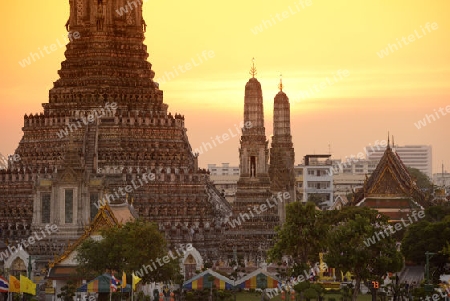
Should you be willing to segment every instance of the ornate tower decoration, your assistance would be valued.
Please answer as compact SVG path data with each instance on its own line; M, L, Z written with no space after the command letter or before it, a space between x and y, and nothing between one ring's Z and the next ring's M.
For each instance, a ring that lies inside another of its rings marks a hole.
M253 58L253 63L250 72L252 76L247 83L245 87L244 110L244 122L245 126L242 132L240 154L240 160L241 178L257 178L261 181L266 181L267 179L269 152L267 147L268 145L265 134L262 91L261 86L258 80L254 77L257 73Z
M273 121L273 134L270 152L270 163L269 172L271 183L271 190L273 194L289 192L290 198L284 202L279 204L279 212L281 221L284 222L285 218L285 208L288 203L296 200L295 177L294 169L295 159L295 154L293 146L290 125L290 106L289 99L283 91L282 77L280 74L279 92L274 98Z
M59 77L49 92L49 101L43 104L43 113L24 115L23 136L15 152L21 158L5 171L0 169L0 205L8 209L0 213L0 240L28 238L32 232L54 223L58 226L58 233L52 235L51 239L64 242L53 248L54 253L60 254L66 243L76 241L96 214L99 207L107 203L125 203L128 197L140 217L157 223L171 245L191 243L206 258L212 258L220 243L219 235L223 234L222 220L232 212L230 206L210 182L207 171L198 169L196 156L192 152L182 115L170 113L163 99L163 92L153 80L155 74L147 60L149 55L144 40L146 25L142 17L143 1L111 0L70 0L70 15L66 25L70 40L66 46L65 57L58 72ZM53 256L46 247L51 243L43 241L26 250L32 254Z
M91 33L98 32L108 32L110 33L118 30L121 31L133 32L140 33L146 26L142 16L142 7L144 1L108 0L69 0L70 6L70 16L66 24L67 29L80 31L81 28Z
M239 152L240 162L240 177L237 184L236 200L233 204L233 214L228 225L226 245L224 249L230 258L237 253L246 259L247 265L255 267L265 259L265 251L271 246L275 233L275 227L279 225L278 208L276 204L278 200L274 200L270 191L270 182L268 170L269 149L265 134L262 91L260 82L255 77L257 71L253 61L250 71L251 77L245 86L244 109L244 122L247 126L242 129ZM242 222L238 225L232 223L237 220Z

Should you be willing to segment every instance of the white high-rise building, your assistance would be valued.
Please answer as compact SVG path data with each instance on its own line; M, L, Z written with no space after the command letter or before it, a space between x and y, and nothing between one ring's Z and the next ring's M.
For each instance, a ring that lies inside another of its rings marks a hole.
M404 146L397 146L393 147L393 148L403 162L407 167L415 168L419 170L431 178L432 176L432 145L406 145ZM385 151L386 147L379 147L375 148L368 146L364 149L366 149L367 159L379 161L383 155Z

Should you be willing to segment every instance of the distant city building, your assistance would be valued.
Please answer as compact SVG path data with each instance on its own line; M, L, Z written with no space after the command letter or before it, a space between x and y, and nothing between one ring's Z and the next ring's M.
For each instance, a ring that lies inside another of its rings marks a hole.
M237 182L239 179L239 174L235 175L212 175L211 174L210 179L219 192L221 192L225 198L229 203L233 203L235 199L235 195L237 190Z
M303 201L305 202L312 198L316 198L321 200L320 203L328 203L328 206L333 200L333 181L332 164L331 155L307 155L304 157L303 174L303 185L302 183Z
M332 160L333 172L334 175L343 174L359 175L372 174L378 164L379 160L367 160L363 159L359 160L351 160L343 161L339 159L337 160Z
M450 187L450 173L448 172L440 172L442 173L437 173L433 174L433 176L432 180L434 185L441 187Z
M222 166L218 166L215 164L208 164L207 168L210 173L210 179L218 191L222 193L222 194L229 203L233 203L235 199L235 195L237 190L237 181L239 180L240 170L239 166L230 166L229 163L222 163Z
M407 145L405 146L396 146L392 148L399 156L403 163L408 167L415 168L419 170L431 178L432 176L432 145ZM374 148L370 146L365 147L368 159L368 160L372 160L379 161L382 157L387 147L381 147Z
M295 166L294 167L294 171L296 183L296 200L303 200L303 172L304 166L303 164L299 164Z
M229 166L229 163L222 163L222 166L216 166L216 164L208 164L208 168L207 168L211 175L230 175L239 176L240 172L239 166Z
M334 186L333 192L335 196L338 195L346 195L355 192L355 190L362 187L366 178L365 174L337 174L333 175L333 188Z
M299 164L295 166L294 170L296 178L297 200L307 201L309 196L305 195L305 191L311 192L311 188L308 189L308 186L314 186L319 178L321 183L326 178L329 187L332 188L332 195L328 195L330 200L336 199L338 195L344 196L351 193L354 193L356 189L360 188L363 186L366 175L363 173L358 174L354 173L339 173L333 172L330 177L325 178L325 176L321 177L313 176L311 175L316 166L311 166L307 167L303 164ZM331 160L333 167L340 166L341 160ZM331 202L327 202L321 205L322 209L331 204ZM325 169L328 170L330 167L326 165ZM304 184L306 180L308 183ZM324 192L322 189L320 192Z

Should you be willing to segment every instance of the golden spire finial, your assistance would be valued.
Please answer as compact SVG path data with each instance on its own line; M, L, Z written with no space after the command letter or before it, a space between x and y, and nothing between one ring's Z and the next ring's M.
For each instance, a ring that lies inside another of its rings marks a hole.
M253 56L252 63L252 68L250 70L250 76L251 74L254 79L257 73L257 70L255 66L255 59Z
M281 93L283 88L282 79L282 74L280 74L280 82L278 87L279 87L280 91Z
M390 149L391 148L390 145L390 134L388 130L388 135L387 148Z

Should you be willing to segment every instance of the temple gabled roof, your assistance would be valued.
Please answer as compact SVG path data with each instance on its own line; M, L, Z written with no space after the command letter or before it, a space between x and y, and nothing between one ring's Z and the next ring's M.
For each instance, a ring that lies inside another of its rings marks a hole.
M355 202L358 203L367 198L397 198L402 197L407 198L411 198L416 201L419 205L423 205L425 201L425 196L421 190L417 186L414 179L412 178L403 162L396 152L388 145L383 156L371 176L365 182L362 190L357 193L355 197Z
M65 259L70 257L72 254L83 241L90 237L94 235L98 235L102 229L113 227L117 225L120 226L130 221L137 219L138 217L133 207L126 203L114 204L108 203L100 207L97 214L91 223L85 229L84 234L79 237L73 244L69 245L63 254L58 257L56 257L54 261L49 264L50 268L52 268L56 265L60 263Z

